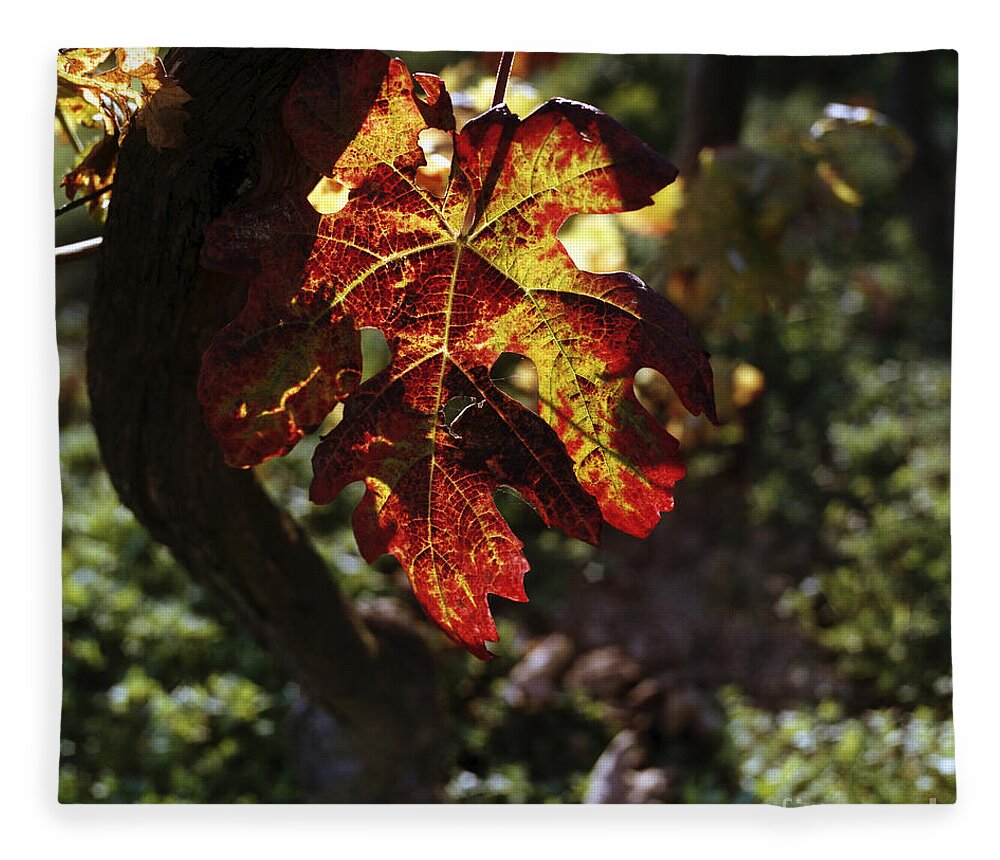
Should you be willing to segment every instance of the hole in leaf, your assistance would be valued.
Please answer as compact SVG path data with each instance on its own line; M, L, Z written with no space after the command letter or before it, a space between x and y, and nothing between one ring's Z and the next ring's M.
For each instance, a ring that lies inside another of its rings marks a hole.
M344 402L336 404L324 420L317 432L320 437L327 435L342 421L344 410Z
M350 187L330 177L322 177L306 198L317 213L327 215L340 211L348 202Z
M391 359L391 354L386 339L381 331L375 328L367 327L361 329L360 333L362 357L362 384L388 366Z
M473 397L469 396L457 396L449 399L442 408L443 418L446 425L450 427L457 417L469 406L477 400Z
M416 170L415 183L436 198L443 198L446 194L450 178L453 149L451 135L438 129L429 129L421 132L418 139L419 144L424 154L426 164Z
M673 436L679 440L683 438L685 410L669 382L662 373L652 368L642 367L636 373L633 381L636 396L642 406Z
M437 128L427 128L419 133L418 143L426 159L429 159L433 154L445 159L450 165L453 155L453 141L450 133Z
M93 70L92 75L100 75L118 68L118 60L116 52L113 51Z
M515 353L502 353L491 369L491 379L499 389L533 412L538 413L539 390L537 370L530 359Z
M627 250L624 238L615 215L595 215L584 214L571 216L558 231L557 237L577 267L584 271L595 273L604 273L624 271L628 268Z

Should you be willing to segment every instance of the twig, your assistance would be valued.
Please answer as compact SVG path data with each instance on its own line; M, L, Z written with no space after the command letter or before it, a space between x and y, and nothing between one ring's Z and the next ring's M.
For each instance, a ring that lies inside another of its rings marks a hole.
M55 217L58 217L111 191L113 187L113 182L98 190L65 204L55 210Z
M497 73L496 86L491 106L496 107L505 103L506 91L515 54L515 52L512 51L508 52L502 52L501 58Z
M55 259L57 264L65 263L83 258L91 255L99 249L102 243L102 237L98 236L93 238L61 246L56 247L55 252Z

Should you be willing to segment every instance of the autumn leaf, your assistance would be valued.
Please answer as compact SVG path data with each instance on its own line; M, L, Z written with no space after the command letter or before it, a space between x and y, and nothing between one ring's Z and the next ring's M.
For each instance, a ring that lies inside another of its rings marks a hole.
M148 142L155 149L160 150L180 147L185 141L184 125L187 119L187 111L182 107L191 100L191 96L172 78L164 77L150 96L144 111L139 114L139 120L146 129Z
M246 307L214 340L204 356L198 394L230 465L248 467L288 451L344 400L343 419L315 450L311 499L329 503L349 482L364 481L367 490L353 517L359 548L369 561L388 551L400 561L424 609L451 638L482 658L497 636L486 595L525 601L522 545L493 504L497 487L510 486L535 508L544 523L596 544L603 522L643 537L673 504L673 485L683 474L675 440L638 404L632 378L644 366L663 372L689 411L715 419L711 370L676 308L629 273L593 274L577 269L556 236L558 228L574 213L616 213L644 207L677 173L664 159L596 108L556 98L521 120L501 105L486 112L455 133L451 180L442 198L417 179L425 159L417 138L429 128L455 129L449 97L438 77L410 74L402 62L371 51L326 54L305 69L286 97L283 124L309 166L351 189L344 208L321 216L297 189L243 203L210 228L203 256L205 264L252 277ZM489 372L502 353L517 353L533 361L539 381L537 414L500 391ZM393 358L386 368L362 384L359 329L375 327L385 335Z
M87 195L109 186L113 181L117 165L118 143L117 136L109 136L105 135L91 146L78 165L63 177L60 184L65 189L67 197L72 201L81 190ZM102 204L99 198L91 201L92 209L100 208Z
M81 163L76 169L77 175L62 183L69 189L101 185L109 183L114 164L108 161L109 152L116 149L134 124L145 127L150 145L159 150L178 147L184 142L183 125L188 116L183 106L192 99L166 71L154 48L85 48L60 50L57 55L57 108L67 126L67 134L75 138L75 126L92 124L95 113L103 120L105 136L88 156L90 163Z
M126 131L130 117L147 102L149 94L159 87L161 79L165 74L153 48L84 48L61 50L57 56L57 78L63 92L79 96L101 112L104 118L106 135L113 136ZM103 71L97 71L113 58L115 64ZM137 89L133 87L133 79L142 85Z

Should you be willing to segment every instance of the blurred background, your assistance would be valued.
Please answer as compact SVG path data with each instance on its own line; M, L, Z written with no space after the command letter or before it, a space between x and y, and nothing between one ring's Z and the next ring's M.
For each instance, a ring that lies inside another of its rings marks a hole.
M507 102L521 116L554 95L595 104L679 165L682 177L639 213L571 218L559 235L581 269L633 271L685 312L697 340L712 353L721 426L688 417L659 373L643 369L635 380L642 401L681 442L688 473L676 488L676 506L644 542L607 529L599 549L548 530L512 492L497 502L527 546L529 604L492 603L502 637L489 664L458 651L428 626L445 678L452 739L447 798L455 802L863 802L950 803L956 798L951 708L949 486L951 283L957 107L957 54L942 52L811 58L518 54ZM64 684L59 797L62 802L296 802L317 799L317 737L295 686L217 601L193 583L120 504L103 470L88 416L84 355L88 305L95 264L93 255L57 265L57 323L61 370L60 419L64 509ZM307 500L313 438L256 470L272 495L308 529L341 587L361 604L393 599L416 607L402 571L390 556L368 566L357 552L349 518L361 490L350 487L335 504L318 508ZM461 122L489 107L499 54L394 52L415 71L437 71L448 82ZM55 119L55 206L67 202L61 180L103 136L82 112ZM100 234L105 204L99 201L56 218L58 246ZM515 397L532 397L532 367L511 355L492 369L499 383ZM447 170L447 147L428 136L428 172ZM370 340L365 361L377 366L384 344Z

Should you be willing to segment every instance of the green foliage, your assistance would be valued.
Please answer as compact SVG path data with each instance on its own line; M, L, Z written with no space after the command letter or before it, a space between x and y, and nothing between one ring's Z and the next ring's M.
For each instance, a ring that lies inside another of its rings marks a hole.
M63 557L64 696L59 789L60 802L286 802L296 798L294 783L285 763L281 727L291 702L291 691L273 665L232 619L201 591L119 503L99 463L95 437L87 425L73 424L63 431L61 441L66 536Z
M879 364L861 361L847 366L847 408L836 411L827 432L829 463L817 467L814 478L828 493L818 524L829 560L780 599L778 613L796 613L819 643L837 654L844 673L874 685L880 698L902 702L934 702L946 706L950 698L950 604L948 406L950 389L948 369L943 362L886 360Z
M732 688L723 692L729 723L729 735L738 760L739 783L748 794L766 803L789 806L817 803L953 803L955 799L954 729L951 720L940 722L929 708L918 708L910 714L892 710L869 710L857 717L845 717L839 704L826 701L814 708L795 708L772 714L753 707Z
M741 785L752 799L788 805L816 802L953 802L955 795L952 725L950 721L949 382L947 299L899 209L897 185L911 155L909 142L885 120L843 123L819 116L816 102L792 99L750 116L745 147L710 158L686 197L666 252L690 314L700 312L717 361L747 362L763 371L767 393L755 404L729 407L727 417L743 431L707 444L691 464L692 472L705 478L739 468L746 478L747 520L757 528L776 528L810 546L809 561L777 572L794 580L774 606L777 616L797 619L854 689L856 699L883 706L849 718L834 701L768 714L730 688L724 696Z

